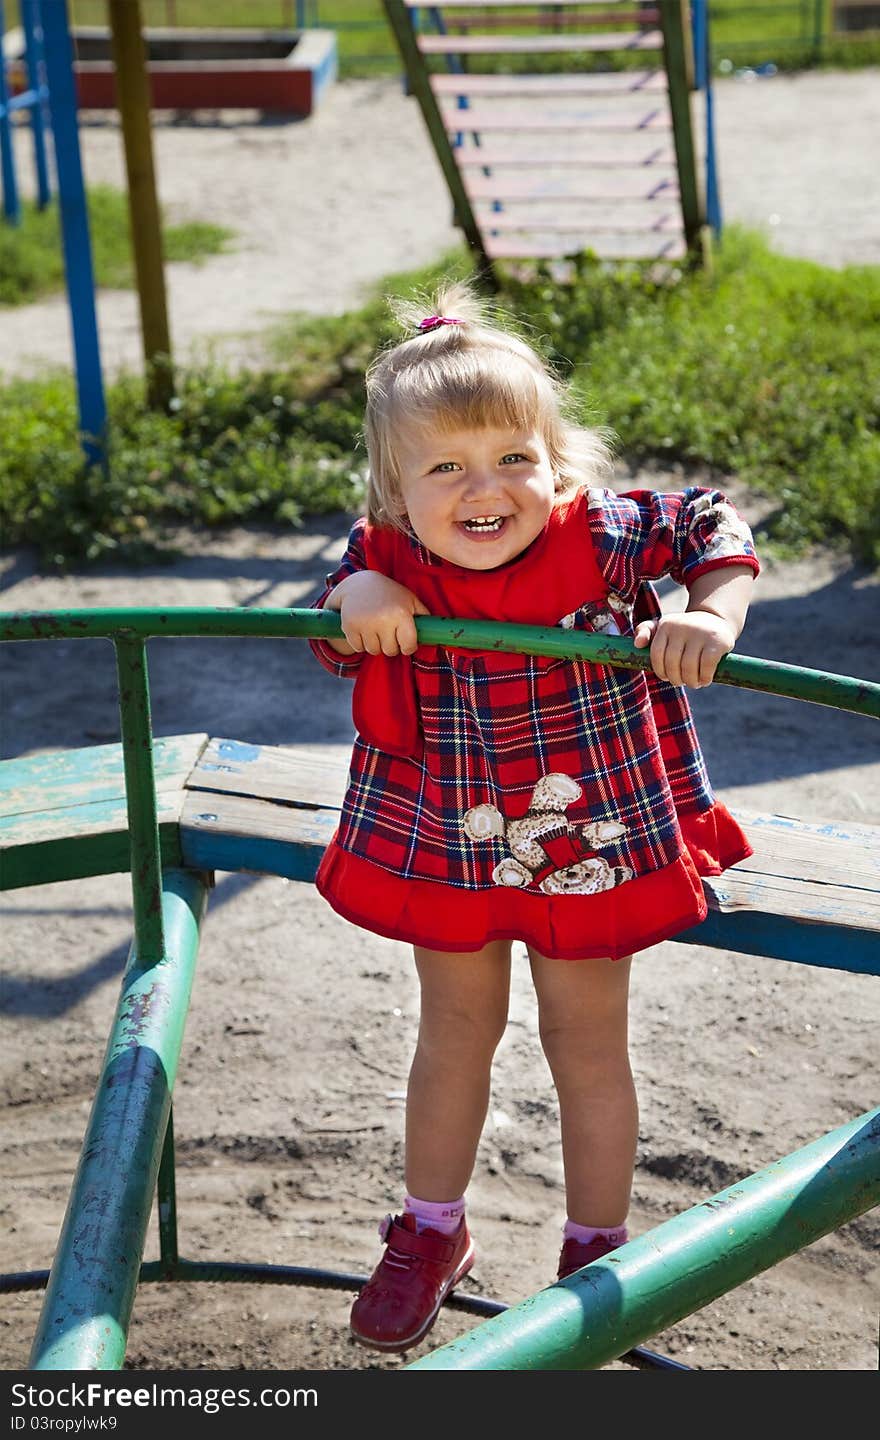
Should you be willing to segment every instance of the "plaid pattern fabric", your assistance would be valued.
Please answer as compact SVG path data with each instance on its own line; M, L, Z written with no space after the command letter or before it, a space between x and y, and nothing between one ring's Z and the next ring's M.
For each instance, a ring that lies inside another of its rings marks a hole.
M574 661L421 647L400 673L414 688L420 734L410 754L393 754L359 735L354 747L349 785L336 844L390 871L468 888L510 883L536 888L547 874L582 875L578 865L604 862L610 885L669 866L683 851L675 809L707 810L714 802L684 693L647 675ZM683 584L719 564L757 563L747 529L720 492L695 489L676 494L587 492L556 511L544 539L514 563L516 573L463 571L429 554L414 538L356 522L342 564L329 576L318 605L344 577L364 567L380 570L417 592L433 614L494 615L495 619L632 633L633 617L659 613L658 602L645 581L670 573ZM367 664L388 664L380 657L342 657L322 641L311 641L318 660L338 676L361 677ZM520 866L512 880L498 869Z

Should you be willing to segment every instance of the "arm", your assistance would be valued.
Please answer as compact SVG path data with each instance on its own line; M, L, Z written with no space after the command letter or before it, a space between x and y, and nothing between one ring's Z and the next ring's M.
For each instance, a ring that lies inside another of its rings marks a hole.
M324 608L339 611L345 640L329 639L325 642L341 655L350 656L361 652L392 657L401 654L408 655L414 652L418 643L414 616L429 613L418 597L402 585L377 571L359 570L342 579L324 600Z
M652 668L659 677L677 686L686 685L698 688L710 684L721 659L732 650L743 627L751 597L754 574L752 566L731 564L697 575L690 586L688 607L685 613L640 622L635 631L634 642L638 649L649 645Z

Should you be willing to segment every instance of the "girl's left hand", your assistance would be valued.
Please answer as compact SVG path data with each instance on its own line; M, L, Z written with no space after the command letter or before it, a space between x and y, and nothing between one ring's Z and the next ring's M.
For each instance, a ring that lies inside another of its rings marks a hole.
M640 622L635 629L634 642L638 649L650 645L651 668L661 678L676 686L704 687L712 683L719 662L734 648L738 632L731 623L711 612L690 611L653 620Z

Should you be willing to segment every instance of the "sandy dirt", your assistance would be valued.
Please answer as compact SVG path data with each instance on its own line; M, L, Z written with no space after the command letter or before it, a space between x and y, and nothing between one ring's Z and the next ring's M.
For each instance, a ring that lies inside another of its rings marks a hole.
M378 1258L377 1220L399 1204L405 1083L417 1022L417 987L406 947L361 932L338 919L308 886L255 875L218 875L208 911L175 1095L181 1253L189 1257L261 1260L367 1273ZM631 1048L642 1106L631 1230L643 1231L866 1111L876 1100L877 981L856 975L668 942L635 961ZM234 123L157 127L159 169L166 203L180 212L225 219L242 233L237 253L171 274L171 315L181 349L231 331L230 353L245 354L262 315L298 306L340 310L382 272L431 259L454 239L444 193L410 102L385 83L337 85L314 120L286 128ZM0 1270L47 1267L53 1254L132 935L128 877L114 876L6 893L4 897ZM864 142L875 76L819 76L719 86L723 191L729 211L770 223L775 243L833 264L880 259L876 234L855 224L878 180L865 160L844 166L839 101L848 95L853 155ZM873 1370L877 1365L877 1213L856 1220L650 1341L651 1347L699 1369ZM538 1041L527 963L517 949L510 1023L497 1057L491 1106L468 1199L479 1258L465 1289L514 1302L552 1281L564 1216L557 1106ZM876 727L865 718L717 685L693 700L715 787L728 803L816 820L877 822L880 794ZM134 1307L126 1364L136 1369L397 1369L407 1362L359 1349L346 1334L351 1293L236 1284L174 1285L141 1286ZM65 575L42 574L26 549L2 556L3 609L83 605L304 605L343 549L349 517L337 514L292 533L254 528L181 535L181 558L132 573L106 566ZM196 732L276 745L310 742L346 753L352 736L348 688L316 666L303 642L172 641L150 647L155 733ZM740 652L880 680L879 579L824 551L797 562L765 565ZM118 735L112 650L102 641L3 646L4 755L107 742ZM0 1368L26 1367L42 1297L37 1293L6 1296L0 1306ZM52 302L4 315L40 362L64 361L64 313ZM104 357L136 364L136 320L131 296L102 296ZM110 179L119 163L118 132L106 121L83 130L88 174ZM479 1322L446 1310L418 1355ZM747 517L759 518L758 499L736 492ZM682 482L680 474L647 476L658 487ZM158 1253L152 1225L146 1256Z

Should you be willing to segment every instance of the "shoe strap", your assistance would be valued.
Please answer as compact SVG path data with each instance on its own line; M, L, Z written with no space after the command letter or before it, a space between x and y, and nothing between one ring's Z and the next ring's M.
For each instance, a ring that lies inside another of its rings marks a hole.
M445 1237L435 1231L425 1231L418 1233L406 1229L395 1217L386 1228L384 1237L389 1247L397 1252L421 1259L442 1263L449 1263L455 1254L457 1237Z

